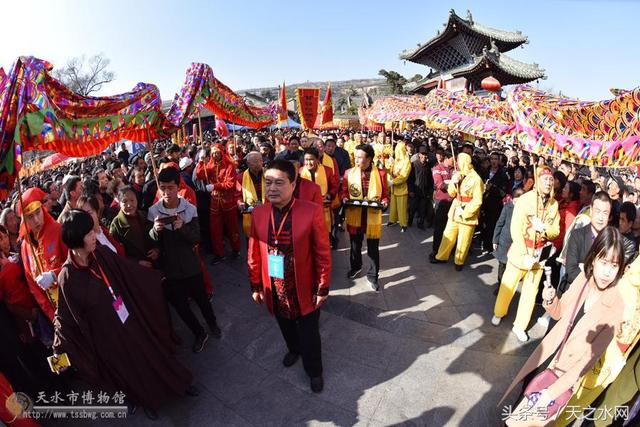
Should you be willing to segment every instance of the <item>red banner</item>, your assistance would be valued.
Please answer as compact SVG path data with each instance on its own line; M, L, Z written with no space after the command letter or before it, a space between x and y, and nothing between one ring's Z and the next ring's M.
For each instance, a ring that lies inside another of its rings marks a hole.
M300 118L301 128L306 129L313 128L318 114L318 107L320 92L320 88L298 88L296 91L298 113Z
M285 84L283 80L283 83L280 89L279 99L278 104L278 124L280 125L287 122L288 118L288 114Z
M332 125L333 119L333 113L332 96L331 85L330 82L325 95L321 116L321 126L328 126Z

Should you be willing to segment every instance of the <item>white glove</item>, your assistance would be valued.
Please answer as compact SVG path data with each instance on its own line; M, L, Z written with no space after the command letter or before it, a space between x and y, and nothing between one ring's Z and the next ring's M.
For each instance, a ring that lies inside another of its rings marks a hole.
M42 273L36 277L36 282L43 290L47 290L53 284L56 282L56 276L53 272L50 271Z
M460 179L460 175L456 173L452 176L452 177L450 181L452 183L455 185L459 183Z
M536 258L533 257L529 255L525 255L523 259L523 263L526 270L531 270L536 262Z
M207 192L212 192L214 188L214 185L212 184L207 184L206 187Z
M532 220L532 226L535 232L543 232L545 227L543 222L542 221L542 220L537 217L533 217Z
M463 215L464 209L461 207L457 207L455 211L455 218L460 218L461 220Z

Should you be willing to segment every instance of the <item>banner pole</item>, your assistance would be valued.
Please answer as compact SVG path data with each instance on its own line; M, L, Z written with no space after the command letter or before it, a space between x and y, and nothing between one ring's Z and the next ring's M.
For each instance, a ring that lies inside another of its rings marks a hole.
M199 135L199 139L201 145L203 141L202 125L201 122L201 115L199 110L198 115L198 121Z

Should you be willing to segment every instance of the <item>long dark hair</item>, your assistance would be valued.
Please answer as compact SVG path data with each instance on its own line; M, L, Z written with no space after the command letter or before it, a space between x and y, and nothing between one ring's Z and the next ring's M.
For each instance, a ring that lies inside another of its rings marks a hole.
M618 263L619 269L615 279L612 284L616 283L624 273L625 259L625 254L624 250L623 237L617 228L612 226L607 226L598 234L584 260L584 269L586 278L590 280L593 275L593 264L596 259L602 258L607 256L612 249L614 252L614 261Z

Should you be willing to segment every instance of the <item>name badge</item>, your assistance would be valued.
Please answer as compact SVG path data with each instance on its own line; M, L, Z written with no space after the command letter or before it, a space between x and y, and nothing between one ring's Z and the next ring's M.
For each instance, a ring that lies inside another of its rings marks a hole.
M270 277L280 279L284 279L284 256L277 254L268 254L268 269Z
M118 296L117 298L112 304L119 318L123 324L125 323L129 315L128 311L125 305L124 304L121 296Z

